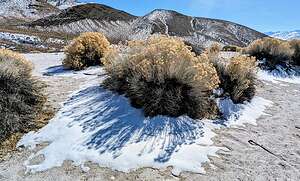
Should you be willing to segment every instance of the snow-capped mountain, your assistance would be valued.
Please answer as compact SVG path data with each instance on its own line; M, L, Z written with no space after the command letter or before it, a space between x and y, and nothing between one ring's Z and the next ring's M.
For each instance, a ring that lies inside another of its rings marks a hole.
M144 39L153 34L166 34L183 38L187 44L191 45L196 52L201 51L206 47L210 46L212 43L217 42L223 45L234 45L243 47L255 40L266 36L266 35L244 26L232 22L221 20L187 16L176 11L157 9L143 16L135 16L120 10L100 4L85 4L72 7L62 11L61 13L29 23L25 28L47 32L52 32L78 34L84 32L98 31L104 33L108 38L115 39Z
M300 39L300 30L297 30L293 31L284 31L270 32L266 32L266 34L272 37L281 39L285 40Z
M75 6L79 4L80 4L78 0L47 0L47 2L54 6L59 8L60 9L65 9L70 7Z
M77 0L0 0L0 20L9 20L13 19L22 20L33 20L45 17L50 15L59 13L60 9L64 9L72 6L77 5Z

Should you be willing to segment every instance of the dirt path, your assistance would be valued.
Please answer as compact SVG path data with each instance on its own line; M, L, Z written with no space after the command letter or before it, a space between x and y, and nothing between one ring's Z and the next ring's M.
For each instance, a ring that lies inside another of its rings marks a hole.
M23 164L31 153L27 150L23 150L15 153L4 161L0 163L0 180L15 181L33 181L37 180L50 181L86 180L90 181L97 180L159 180L261 180L300 180L300 103L299 99L300 93L300 84L278 84L264 83L258 90L258 95L266 99L273 101L273 106L267 109L266 113L272 116L264 116L257 120L258 126L248 125L244 127L215 130L219 134L214 139L215 145L226 147L230 151L218 151L219 157L211 157L211 164L215 166L205 165L207 173L205 174L182 173L180 177L176 177L171 174L171 168L167 168L163 170L158 170L150 168L145 168L129 173L124 173L105 168L101 168L93 163L86 164L91 168L88 172L84 172L79 168L74 166L69 162L65 162L64 167L54 168L44 172L33 174L26 174ZM28 56L34 63L36 68L34 74L42 79L48 84L47 93L52 104L57 110L60 106L60 103L67 99L68 95L87 80L84 78L80 78L49 76L43 76L41 72L51 66L56 66L60 65L60 55L51 54L51 56L47 55L47 59L40 60L40 56ZM261 146L256 145L248 140L252 140Z

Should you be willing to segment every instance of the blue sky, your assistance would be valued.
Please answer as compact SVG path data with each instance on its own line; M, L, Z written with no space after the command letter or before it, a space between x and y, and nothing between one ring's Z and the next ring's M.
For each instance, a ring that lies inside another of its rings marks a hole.
M261 32L274 31L300 30L300 0L90 0L81 0L81 2L95 2L107 5L127 12L132 14L141 16L155 9L169 9L193 16L215 18L227 20L248 26Z

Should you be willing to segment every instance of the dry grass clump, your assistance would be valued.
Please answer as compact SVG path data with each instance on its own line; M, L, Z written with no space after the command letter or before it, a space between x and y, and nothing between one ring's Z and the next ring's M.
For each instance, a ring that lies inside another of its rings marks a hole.
M294 53L292 57L292 62L295 66L296 65L300 66L300 40L293 40L289 42L293 51L294 51Z
M82 34L78 37L74 39L70 45L66 47L65 54L66 52L66 57L63 61L63 63L64 67L68 69L81 70L89 66L100 65L102 64L100 59L102 58L104 54L109 48L110 44L109 42L103 34L95 32L87 32L89 33L84 33Z
M237 56L239 57L233 57L230 62L227 68L228 75L230 79L230 81L226 82L226 88L230 94L232 100L236 103L241 103L245 101L248 101L252 99L255 93L255 83L256 77L255 75L257 66L255 57Z
M0 115L0 141L4 140L13 134L19 132L25 132L34 127L35 127L35 120L39 115L42 109L46 99L42 94L41 91L44 86L38 81L31 77L32 64L27 61L24 57L11 51L5 50L0 50Z
M221 49L221 45L217 44L219 43L214 43L203 52L202 55L206 55L209 58L210 62L214 64L215 62L219 60L219 57Z
M293 50L291 48L289 43L288 42L273 38L264 38L255 41L248 46L245 50L246 53L257 58L259 60L263 61L262 65L261 63L262 68L271 69L275 69L277 64L278 65L285 65L289 63L293 54Z
M225 94L229 95L234 103L242 103L245 101L250 101L253 97L255 93L255 87L256 77L255 72L256 74L257 65L255 57L238 56L232 58L228 61L221 59L215 59L213 63L217 70L219 76L220 82L221 80L220 86L224 91Z
M15 67L14 72L23 76L30 76L33 69L33 64L25 59L25 57L10 50L4 49L0 49L0 66L3 71L4 68L13 69L10 67Z
M104 86L112 90L126 95L130 100L133 106L139 108L143 108L146 116L166 115L175 117L186 114L193 118L208 118L215 117L218 113L218 109L215 103L211 98L212 90L218 87L219 81L217 73L214 67L209 61L208 57L203 55L198 57L190 51L191 48L185 45L184 42L178 39L165 36L154 36L145 41L133 41L129 42L129 48L121 52L112 51L105 56L103 60L108 77L104 82Z
M215 55L219 54L222 49L221 45L217 43L212 44L210 47L209 47L207 51L209 53L207 54Z
M220 57L220 46L216 45L213 45L207 49L204 53L209 59L216 69L220 80L220 89L221 87L226 95L230 96L230 97L234 103L242 103L245 101L250 101L253 97L255 93L255 84L256 76L255 76L257 65L255 57L239 56L234 57L230 58L224 58Z

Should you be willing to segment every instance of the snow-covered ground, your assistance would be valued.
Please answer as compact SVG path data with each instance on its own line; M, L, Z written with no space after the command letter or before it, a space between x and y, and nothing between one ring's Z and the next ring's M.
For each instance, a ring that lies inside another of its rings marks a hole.
M47 45L45 44L64 44L65 42L65 41L60 39L54 38L49 38L43 41L38 37L33 35L29 35L17 33L4 32L0 32L0 40L4 40L16 43L17 44L27 44L32 45L38 48L46 48Z
M275 70L269 71L263 70L259 70L257 74L259 79L275 83L282 82L289 83L300 84L300 67L297 67L292 69L286 70L282 67L281 66L277 66Z
M75 73L71 71L64 71L58 66L50 68L43 68L42 73L51 76L64 76L69 77L86 76L88 81L85 84L81 85L81 89L72 93L67 101L63 103L62 107L53 120L46 126L38 132L32 132L25 135L18 145L33 148L39 144L48 143L50 144L31 156L25 164L29 172L42 171L62 165L65 160L72 160L77 165L81 166L85 171L89 169L84 165L88 160L101 166L127 172L143 167L164 168L169 166L173 166L173 174L177 175L182 171L189 171L199 173L204 173L204 169L201 167L202 163L209 161L208 156L216 156L217 151L225 148L214 146L212 139L216 134L212 130L224 127L241 126L245 123L256 124L256 119L264 114L264 110L273 103L260 97L255 97L250 103L235 105L228 99L218 100L221 111L224 113L226 119L222 120L192 120L186 116L182 116L178 118L172 118L164 116L159 116L152 118L144 117L142 110L131 107L129 101L124 97L113 93L100 87L100 83L104 78L102 68L94 68ZM41 155L44 155L44 160L37 164L33 164L29 161ZM64 54L56 54L57 58L62 58Z
M68 101L64 103L62 108L54 119L45 127L36 133L32 132L28 134L20 141L19 145L29 146L33 148L38 144L49 142L48 146L31 156L29 160L40 155L45 155L45 160L41 163L37 165L31 165L28 161L26 164L28 169L33 172L45 170L57 166L61 166L65 160L72 160L77 165L81 165L83 169L88 169L83 165L87 161L91 161L105 167L109 167L115 169L126 172L143 167L148 167L161 168L169 166L174 166L173 173L178 174L182 171L190 171L200 173L205 172L201 167L201 163L208 161L208 155L214 155L217 150L222 149L212 145L213 143L211 138L215 135L211 129L218 128L223 125L237 125L248 122L255 123L255 119L262 115L265 108L272 103L262 98L256 98L250 103L243 105L234 105L228 100L221 101L222 110L227 114L229 120L193 120L185 116L174 118L159 116L152 118L148 118L143 116L142 110L131 107L129 102L125 97L117 95L100 87L98 81L94 80L89 82L83 89L73 94Z
M41 39L39 37L35 36L28 35L15 33L4 32L0 32L0 39L11 41L15 43L22 44L32 44L36 45L37 44L41 44Z

